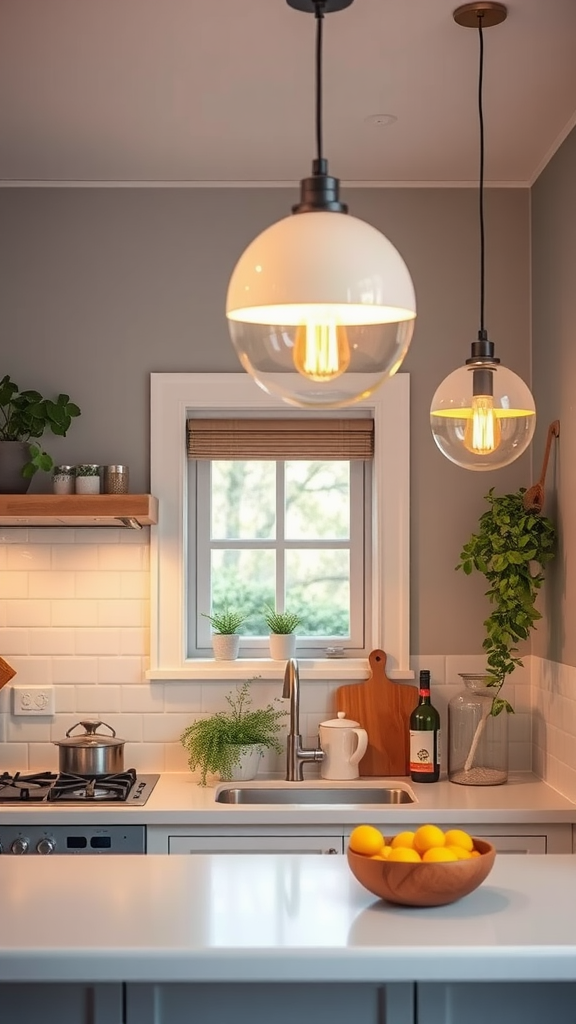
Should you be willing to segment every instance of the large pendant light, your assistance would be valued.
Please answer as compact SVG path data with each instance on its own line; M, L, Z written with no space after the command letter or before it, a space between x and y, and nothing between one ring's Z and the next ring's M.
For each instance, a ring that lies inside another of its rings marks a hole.
M322 30L324 15L346 9L353 0L286 0L291 8L314 15L316 27L316 96L315 113L317 157L313 162L312 176L301 181L301 201L292 208L292 215L272 225L251 242L235 266L228 288L226 310L231 337L243 367L265 391L292 405L311 408L341 408L369 395L399 369L410 344L416 313L414 289L406 264L391 242L370 224L348 215L346 206L339 199L339 180L329 175L322 145Z
M506 19L507 9L503 4L492 2L477 2L463 5L454 11L453 16L458 25L477 30L479 38L479 68L478 99L480 142L479 218L480 222L480 326L477 339L471 346L471 354L465 365L451 373L439 386L432 401L430 415L432 433L438 448L452 462L466 469L478 471L497 469L510 464L524 452L532 440L536 423L535 404L529 388L516 374L502 366L495 354L494 343L489 340L484 321L485 289L484 176L483 66L484 60L483 29L500 24Z

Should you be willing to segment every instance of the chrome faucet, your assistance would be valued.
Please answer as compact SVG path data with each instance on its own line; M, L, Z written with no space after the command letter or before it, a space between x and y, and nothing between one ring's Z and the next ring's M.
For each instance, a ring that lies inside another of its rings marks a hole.
M324 752L319 746L314 749L303 749L299 723L300 689L298 662L293 658L287 661L284 678L283 698L290 699L290 725L287 740L287 764L286 781L303 781L303 764L307 762L317 762L323 760Z

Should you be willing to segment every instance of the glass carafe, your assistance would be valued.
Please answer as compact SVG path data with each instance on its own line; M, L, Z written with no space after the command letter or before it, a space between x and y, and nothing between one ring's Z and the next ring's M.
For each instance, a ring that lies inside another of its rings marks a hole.
M459 673L465 684L465 690L450 700L448 708L448 775L451 782L464 785L500 785L508 780L508 714L504 709L498 716L492 716L490 712L497 687L487 686L487 674Z

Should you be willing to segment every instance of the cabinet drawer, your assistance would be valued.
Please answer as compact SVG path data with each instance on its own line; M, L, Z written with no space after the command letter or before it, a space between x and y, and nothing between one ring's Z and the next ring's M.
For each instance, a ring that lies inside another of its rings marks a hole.
M173 836L169 836L168 851L171 854L220 853L232 854L239 853L298 853L343 854L343 840L341 835L323 836L200 836Z

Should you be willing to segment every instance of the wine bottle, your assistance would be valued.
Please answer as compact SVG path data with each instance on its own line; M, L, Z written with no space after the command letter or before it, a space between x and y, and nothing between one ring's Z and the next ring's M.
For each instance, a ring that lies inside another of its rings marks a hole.
M412 781L425 783L438 781L440 773L440 715L431 703L430 694L430 672L422 669L419 676L419 702L416 708L412 711L409 722L410 730L410 776Z

